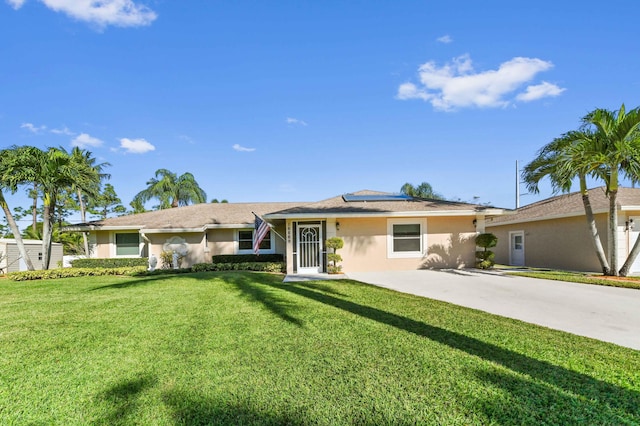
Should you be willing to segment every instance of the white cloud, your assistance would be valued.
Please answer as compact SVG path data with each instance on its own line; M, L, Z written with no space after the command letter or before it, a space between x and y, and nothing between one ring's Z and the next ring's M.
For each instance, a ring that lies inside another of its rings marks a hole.
M252 148L244 147L238 144L235 144L231 147L235 150L241 152L251 152L255 151L255 148Z
M35 126L34 124L30 123L21 123L23 124L19 127L26 129L31 132L35 134L39 134L46 130L46 126L42 125L43 126Z
M121 138L120 141L120 148L124 149L127 153L142 154L151 151L155 151L155 146L148 142L144 139L135 139Z
M82 133L74 138L71 142L71 146L82 148L91 147L98 147L102 145L103 141L97 138L93 137L86 133Z
M75 135L75 133L73 132L65 126L64 128L60 129L51 129L50 132L55 134L71 136Z
M195 141L190 137L186 135L179 135L178 138L183 141L189 144L195 144Z
M449 35L445 35L436 39L438 42L446 44L453 42L453 40Z
M292 124L296 125L307 126L307 124L305 121L294 118L288 117L286 120L287 124Z
M6 2L16 10L17 10L22 7L22 6L26 0L6 0Z
M546 97L554 97L559 95L567 89L561 88L554 84L543 81L541 84L529 86L526 88L526 92L519 94L516 99L527 102L540 99Z
M96 24L100 27L105 27L111 25L123 27L130 27L150 25L157 17L156 13L148 7L144 5L138 4L131 0L38 0L43 3L50 9L56 12L62 12L75 19L91 23ZM24 4L25 0L7 0L9 4L18 9Z
M505 107L513 101L509 97L519 88L532 80L539 73L548 70L554 65L550 62L535 58L516 57L501 64L497 70L490 70L482 72L475 72L469 55L463 55L440 67L433 61L425 63L419 67L420 86L410 82L400 85L398 89L397 98L402 100L413 99L420 99L430 102L435 109L446 111L464 107ZM526 93L515 98L519 100L533 100L536 95L540 97L549 96L555 96L565 90L555 86L555 92L548 86L538 90L536 86L530 86L534 94L530 95Z

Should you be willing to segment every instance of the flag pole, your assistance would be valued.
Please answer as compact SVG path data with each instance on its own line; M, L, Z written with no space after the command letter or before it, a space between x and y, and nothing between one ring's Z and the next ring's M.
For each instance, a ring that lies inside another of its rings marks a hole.
M286 239L277 232L267 221L264 221L268 224L270 232L272 232L277 236L283 240L285 243L286 241ZM258 215L254 212L251 213L253 214L263 220L264 220L263 218Z

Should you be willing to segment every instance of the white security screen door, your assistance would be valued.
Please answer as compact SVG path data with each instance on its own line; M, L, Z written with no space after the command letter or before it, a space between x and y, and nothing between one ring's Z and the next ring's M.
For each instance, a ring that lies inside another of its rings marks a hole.
M322 238L320 225L304 225L298 225L297 262L297 272L301 274L308 273L312 273L313 274L322 272L321 249L321 244Z
M515 232L510 232L510 265L517 266L524 266L525 262L524 255L524 231L517 231Z

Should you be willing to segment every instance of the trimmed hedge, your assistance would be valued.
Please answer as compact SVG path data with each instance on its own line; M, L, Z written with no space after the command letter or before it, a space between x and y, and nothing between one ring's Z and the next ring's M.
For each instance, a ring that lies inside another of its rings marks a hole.
M146 267L142 266L132 266L116 268L115 267L107 268L61 268L45 270L14 272L7 275L7 278L13 281L24 281L46 279L54 279L74 277L91 276L120 275L128 275L133 276L142 274L146 271Z
M194 264L191 268L193 272L214 271L237 271L241 270L248 271L271 272L276 272L278 273L285 272L286 268L284 262L242 262L240 263L204 263Z
M148 258L82 258L72 261L72 267L77 268L121 268L125 267L148 266Z
M214 264L233 263L251 263L274 262L283 262L284 258L282 254L264 254L260 255L250 254L241 254L237 255L218 255L212 256L212 261Z

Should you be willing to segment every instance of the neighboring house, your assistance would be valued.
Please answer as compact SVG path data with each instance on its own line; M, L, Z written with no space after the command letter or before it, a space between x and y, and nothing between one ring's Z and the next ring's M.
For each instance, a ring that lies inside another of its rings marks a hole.
M496 254L496 263L518 266L525 266L591 272L602 272L588 227L581 194L577 192L546 199L517 209L514 214L487 219L486 230L498 236L498 245L493 249ZM619 188L617 200L618 222L618 255L620 263L617 269L622 266L640 232L640 189L632 188ZM605 252L609 253L609 244L610 240L608 223L609 201L602 186L589 190L589 197ZM640 273L640 257L631 268L632 273Z
M20 255L17 244L14 239L0 239L0 273L5 273L23 271L27 270L26 264ZM43 256L42 245L42 241L38 240L32 240L24 239L23 241L27 252L36 270L42 269ZM56 268L63 259L63 246L59 243L52 243L51 254L51 260L50 264L52 268Z
M273 230L263 242L260 253L281 253L287 258L287 273L319 273L327 271L325 240L336 235L344 240L344 247L338 252L343 258L342 264L344 272L430 268L456 268L474 266L475 246L474 239L478 232L484 232L485 217L503 214L505 210L472 204L437 200L416 199L401 195L370 191L361 191L313 203L222 203L200 204L115 218L67 227L67 230L90 231L94 257L132 257L158 255L165 249L183 250L185 257L183 266L210 261L212 255L252 253L254 211L269 223Z

